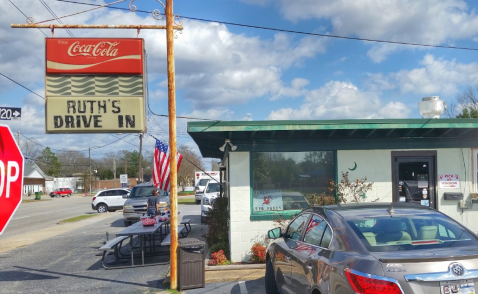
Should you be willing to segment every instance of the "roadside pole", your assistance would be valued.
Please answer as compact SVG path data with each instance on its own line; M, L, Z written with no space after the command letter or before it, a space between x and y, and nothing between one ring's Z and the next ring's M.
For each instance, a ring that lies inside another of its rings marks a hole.
M166 0L166 7L165 11L166 19L167 55L168 87L169 128L170 167L170 188L171 218L170 222L171 234L170 257L171 270L170 279L170 288L176 290L177 288L177 249L178 245L177 218L177 153L176 130L176 112L175 89L174 47L174 34L173 25L174 21L173 8L173 0Z

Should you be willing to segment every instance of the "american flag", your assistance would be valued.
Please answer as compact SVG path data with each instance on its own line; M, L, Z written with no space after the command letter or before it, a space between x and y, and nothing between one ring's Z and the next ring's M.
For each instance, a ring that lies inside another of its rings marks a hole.
M161 140L156 139L155 152L154 157L154 161L153 180L155 187L156 187L164 191L169 191L170 187L170 173L169 146L160 141ZM177 167L178 171L183 157L180 153L177 153Z
M322 221L323 220L317 219L313 219L309 224L307 229L306 232L307 233L308 233L315 227L319 225Z

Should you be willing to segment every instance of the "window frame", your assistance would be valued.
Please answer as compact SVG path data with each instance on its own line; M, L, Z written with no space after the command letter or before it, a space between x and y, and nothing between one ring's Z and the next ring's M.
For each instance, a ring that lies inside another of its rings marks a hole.
M473 176L472 174L474 192L478 192L478 149L474 149L473 147L472 152L472 160L473 172Z
M314 215L318 216L319 217L325 222L326 226L323 231L323 233L320 242L321 243L320 245L316 245L305 241L305 236L307 232L305 231L302 237L302 242L307 244L313 246L325 249L328 249L333 240L334 236L334 232L331 225L330 224L323 216L317 213L313 212L310 217L307 225L311 222ZM331 233L331 237L329 243L330 244L326 247L321 246L323 237L328 227Z
M291 220L286 229L284 233L286 238L298 242L302 242L304 237L305 231L302 231L300 235L298 240L288 237L288 232L290 227L292 223L302 216L304 215L308 215L307 218L304 223L308 224L310 221L310 219L313 214L314 213L310 211L306 211L297 215L294 219Z
M334 179L336 184L338 181L338 169L337 154L337 150L312 150L300 151L292 150L294 151L282 150L281 151L273 150L249 151L249 159L250 199L250 221L276 220L283 219L293 219L299 215L304 209L293 210L271 211L254 211L253 199L254 195L253 162L253 156L255 152L311 152L315 151L328 152L333 152L334 158L334 170L335 174ZM337 190L335 196L336 202L338 199Z

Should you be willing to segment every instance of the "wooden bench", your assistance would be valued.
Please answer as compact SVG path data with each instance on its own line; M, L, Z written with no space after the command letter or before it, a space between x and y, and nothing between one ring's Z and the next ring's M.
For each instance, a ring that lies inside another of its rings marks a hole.
M186 223L189 224L189 222L186 222L184 225L181 221L181 224L183 224L183 226L178 226L178 235L180 235L182 237L187 237L190 231L190 228L187 227ZM169 246L171 241L171 236L169 233L161 242L161 246Z
M108 268L104 263L105 257L107 252L111 250L114 250L114 254L116 259L118 260L119 256L118 255L121 249L122 243L122 242L129 237L125 236L120 236L108 241L102 246L97 250L99 251L103 251L102 260L102 264L105 269L109 269Z

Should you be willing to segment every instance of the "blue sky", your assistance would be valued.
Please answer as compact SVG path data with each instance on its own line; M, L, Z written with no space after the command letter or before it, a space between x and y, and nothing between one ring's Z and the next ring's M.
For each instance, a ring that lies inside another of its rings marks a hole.
M424 44L478 48L478 22L476 2L457 0L390 0L386 1L368 0L354 1L298 0L294 1L276 0L211 0L197 1L175 0L173 13L183 16L184 32L175 40L177 101L177 115L201 118L225 120L395 118L419 118L417 104L423 97L437 95L448 103L454 102L456 95L466 87L478 85L477 51L445 49L339 39L280 32L187 19L187 17L313 33ZM44 35L37 29L10 29L10 23L25 23L25 17L7 0L0 8L0 72L44 96ZM117 140L115 135L102 134L88 135L44 135L44 101L4 78L0 76L0 106L22 107L23 117L22 122L6 122L13 129L43 145L70 150L84 150L94 146L101 146ZM148 56L148 71L151 109L156 113L167 114L165 31L142 31L139 36L145 39ZM63 23L132 24L164 24L148 14L104 8L64 19ZM53 18L38 0L10 0L27 15L38 21ZM136 37L135 30L71 30L76 37ZM58 16L93 8L89 6L52 0L44 0ZM165 118L152 116L148 121L148 133L167 141L168 124ZM108 150L98 149L96 155L123 149L131 150L139 143L136 135L130 135L108 146ZM196 148L186 131L186 120L178 119L178 142ZM137 0L133 2L139 10L151 11L162 6L155 0ZM155 148L151 138L145 140L145 148ZM55 37L67 37L66 31L56 30ZM105 1L78 0L85 3L105 4ZM113 6L127 8L130 0Z

